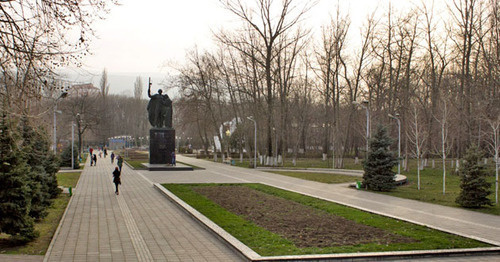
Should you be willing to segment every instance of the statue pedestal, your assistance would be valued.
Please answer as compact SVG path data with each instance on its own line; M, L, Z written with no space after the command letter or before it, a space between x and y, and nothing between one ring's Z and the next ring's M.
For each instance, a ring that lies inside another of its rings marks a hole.
M175 130L168 128L151 128L150 131L150 143L149 164L171 164L172 160L172 152L175 152Z

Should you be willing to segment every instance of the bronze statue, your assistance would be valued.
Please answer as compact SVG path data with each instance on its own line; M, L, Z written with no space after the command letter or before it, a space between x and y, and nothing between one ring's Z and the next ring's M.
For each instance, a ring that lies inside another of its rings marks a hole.
M147 107L149 120L150 124L154 127L161 128L172 128L172 102L167 94L163 95L161 89L158 90L158 94L151 95L151 84L152 86L151 80L149 80L148 95L150 99Z

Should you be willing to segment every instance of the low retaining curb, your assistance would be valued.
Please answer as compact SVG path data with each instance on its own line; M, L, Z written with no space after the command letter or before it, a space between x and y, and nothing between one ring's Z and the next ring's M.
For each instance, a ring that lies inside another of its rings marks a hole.
M207 229L244 259L250 261L342 261L363 261L407 259L414 258L447 257L490 255L500 255L500 247L482 248L456 249L430 250L399 251L377 252L355 253L324 254L312 255L298 255L276 256L261 256L220 227L205 216L189 205L158 183L154 183L154 187L162 193L172 202L181 208L185 212Z

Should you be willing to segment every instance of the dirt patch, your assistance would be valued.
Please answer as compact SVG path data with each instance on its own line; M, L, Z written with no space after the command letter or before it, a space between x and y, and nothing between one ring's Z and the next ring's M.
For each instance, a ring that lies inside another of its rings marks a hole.
M278 197L267 194L244 186L201 186L192 189L203 195L231 212L242 216L256 224L293 242L298 247L320 247L353 245L371 243L383 244L400 243L410 243L416 240L397 235L374 227L363 225L333 214Z

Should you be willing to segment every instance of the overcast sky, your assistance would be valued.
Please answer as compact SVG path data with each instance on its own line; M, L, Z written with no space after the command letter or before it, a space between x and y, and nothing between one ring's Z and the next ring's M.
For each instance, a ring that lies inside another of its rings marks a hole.
M185 51L197 45L201 49L209 49L213 42L211 30L216 31L221 28L234 26L237 21L233 15L222 7L218 0L122 0L120 6L114 6L106 20L95 22L94 28L98 37L91 45L93 55L84 60L84 70L96 74L92 80L96 85L99 79L98 75L105 67L111 77L111 93L132 95L134 76L141 75L146 82L146 76L153 76L154 83L161 81L161 76L168 71L164 64L171 62L183 63ZM338 0L344 13L349 12L351 20L351 40L359 34L359 28L366 19L368 13L373 12L377 7L380 11L387 10L390 0ZM308 14L304 23L317 31L320 26L328 22L330 14L335 12L337 0L321 0ZM393 0L392 5L399 8L412 5L416 1L401 0L397 1ZM87 81L87 76L82 76L74 80L81 81Z

